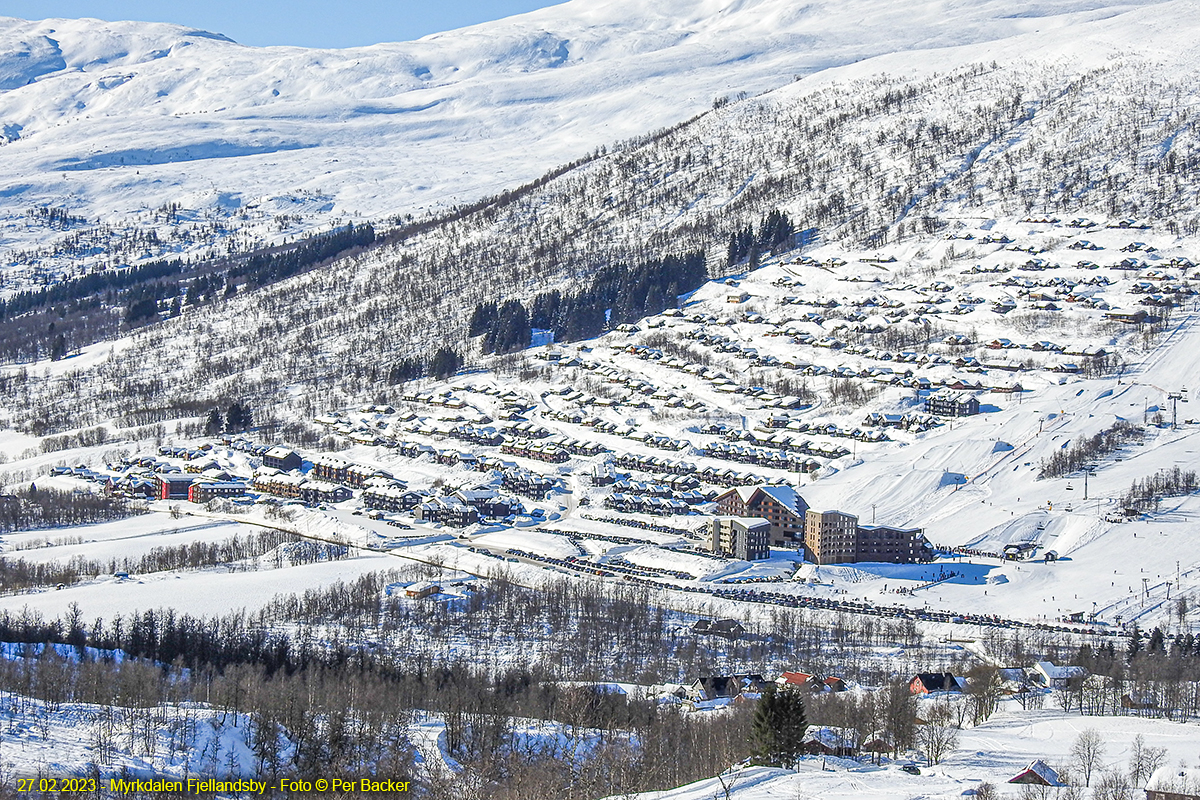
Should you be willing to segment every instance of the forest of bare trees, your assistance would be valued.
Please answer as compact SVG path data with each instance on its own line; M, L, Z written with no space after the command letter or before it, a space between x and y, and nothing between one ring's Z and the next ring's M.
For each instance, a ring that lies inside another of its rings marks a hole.
M1125 420L1119 420L1114 425L1091 436L1073 441L1068 448L1057 450L1041 462L1038 478L1061 477L1084 468L1117 451L1128 443L1140 441L1145 435L1144 429Z
M151 732L168 731L168 747L188 747L200 714L207 708L245 724L261 776L347 775L357 770L413 776L423 797L586 798L669 787L714 774L750 754L749 714L679 714L673 707L587 688L591 682L687 683L702 675L797 670L841 676L877 691L813 696L807 708L810 723L847 728L860 737L882 736L892 756L916 748L933 764L953 750L958 729L988 720L1003 696L997 669L928 642L912 621L779 607L744 619L749 633L735 641L692 635L690 625L704 607L680 612L648 588L562 580L533 590L511 582L502 571L483 581L448 575L432 564L415 566L277 597L260 611L205 618L165 609L87 620L76 607L57 620L30 611L0 613L0 638L15 656L0 662L0 699L37 721L65 702L98 704L87 724L100 772L117 746L136 753L164 746ZM1091 675L1052 691L1048 699L1070 713L1200 717L1200 644L1192 637L1136 632L1127 643L1067 639L1055 631L984 629L981 644L1002 663L1021 664L1044 658L1085 667ZM893 658L865 654L903 646L910 671L947 670L968 678L967 692L918 725L907 673ZM445 725L446 745L462 771L422 771L409 725L431 715ZM456 599L445 602L415 602L385 588L417 579L460 581ZM533 747L518 733L532 721L565 727L550 745ZM260 549L267 543L243 542L230 557ZM156 553L164 568L186 553ZM1022 705L1045 702L1043 694L1021 694Z
M759 634L742 641L704 640L685 634L686 617L657 606L644 590L562 583L537 591L509 583L499 576L455 603L419 603L385 596L383 589L398 574L372 574L352 582L280 597L259 614L200 619L170 610L84 621L77 608L56 621L28 613L0 615L0 641L23 642L12 659L0 660L0 698L34 721L65 703L95 703L99 708L87 723L100 773L116 745L151 756L167 730L171 747L188 748L200 712L185 705L194 699L249 726L259 777L333 775L359 773L411 775L424 797L587 798L673 786L716 773L750 754L748 714L692 715L578 685L580 681L680 681L727 669L846 661L851 647L899 639L918 646L921 638L912 630L842 617L832 627L800 612L777 617L770 636ZM417 769L408 725L430 713L445 722L447 750L463 768L455 775ZM564 733L545 745L531 745L517 734L530 720L562 726ZM407 577L432 574L430 568L416 568Z
M92 493L76 493L50 488L38 488L36 484L0 496L0 532L45 529L73 526L120 519L144 512L145 509L131 503L124 498Z

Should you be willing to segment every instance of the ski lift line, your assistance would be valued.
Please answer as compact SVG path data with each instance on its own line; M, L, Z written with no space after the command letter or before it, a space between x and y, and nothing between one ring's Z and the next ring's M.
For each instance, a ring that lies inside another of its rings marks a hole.
M1152 351L1136 366L1130 372L1131 376L1145 373L1163 359L1163 355L1168 351L1167 345L1171 343L1175 336L1193 323L1196 316L1195 312L1187 312L1183 319L1163 338L1157 343Z
M1131 606L1139 606L1144 596L1166 588L1172 581L1162 581L1142 591L1123 597L1095 612L1097 617L1108 613L1127 610ZM1156 602L1151 607L1139 608L1138 612L1128 621L1137 620L1150 611L1161 608L1168 602L1165 598ZM1176 596L1186 596L1182 591Z
M1153 612L1162 610L1163 607L1166 603L1166 601L1159 601L1159 602L1141 609L1126 622L1134 622L1142 619Z
M1066 421L1067 414L1065 412L1057 415L1051 422L1051 427L1045 427L1029 435L1019 444L1011 450L1005 453L996 461L971 478L970 483L976 482L979 478L988 477L1008 461L1026 455L1032 451L1032 442L1040 435L1062 426Z

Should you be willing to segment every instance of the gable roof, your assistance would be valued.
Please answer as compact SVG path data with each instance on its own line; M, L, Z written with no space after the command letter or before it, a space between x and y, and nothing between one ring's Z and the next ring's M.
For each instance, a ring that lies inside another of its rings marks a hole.
M860 747L864 750L874 752L885 752L893 749L893 738L885 731L877 730L871 732L863 738Z
M815 676L809 673L784 671L775 681L778 685L783 685L806 686L811 681L815 679Z
M744 632L744 627L741 623L734 619L724 618L712 622L710 626L709 630L715 632Z
M752 486L737 486L725 493L722 497L728 496L731 494L736 494L744 504L749 504L752 500L755 493L758 487Z
M780 504L798 515L802 515L809 506L791 486L769 485L761 484L759 485L733 487L718 497L718 501L736 494L743 504L748 506L761 501L762 495Z
M757 490L798 514L803 514L808 505L793 488L789 486L770 485L757 487Z
M830 750L855 750L858 745L858 734L854 729L828 726L809 726L805 733L802 743L806 744L812 742L819 744Z
M1057 772L1051 767L1040 760L1035 760L1023 771L1008 781L1009 783L1024 784L1031 784L1058 787L1067 786L1068 784L1060 780Z
M739 675L715 676L707 676L699 678L692 686L700 689L707 700L719 697L734 697L746 691L760 691L767 683L761 674L737 674Z
M914 677L913 682L919 682L926 692L953 691L959 691L960 687L955 677L950 673L920 673Z
M1175 793L1184 798L1200 797L1200 769L1194 768L1181 768L1177 766L1164 766L1155 771L1146 785L1147 791L1168 792Z
M1049 661L1039 661L1034 664L1033 669L1042 675L1049 681L1065 681L1075 677L1085 677L1089 674L1085 668L1077 666L1058 666Z

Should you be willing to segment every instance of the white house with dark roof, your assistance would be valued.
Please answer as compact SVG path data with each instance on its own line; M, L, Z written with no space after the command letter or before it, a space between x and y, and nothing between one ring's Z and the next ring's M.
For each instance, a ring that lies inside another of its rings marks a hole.
M1040 661L1033 664L1030 670L1030 676L1033 681L1046 688L1064 688L1072 678L1086 678L1089 673L1085 668L1077 666L1058 666L1049 661Z

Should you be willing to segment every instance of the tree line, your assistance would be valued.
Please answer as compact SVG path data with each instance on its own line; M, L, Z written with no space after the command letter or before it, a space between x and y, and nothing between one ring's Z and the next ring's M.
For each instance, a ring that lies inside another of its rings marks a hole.
M1107 455L1116 451L1128 443L1139 441L1144 437L1145 433L1143 428L1125 420L1118 420L1114 425L1091 436L1073 441L1068 448L1057 450L1041 461L1038 478L1060 477L1075 472Z
M1058 707L1085 715L1107 715L1159 717L1183 721L1200 717L1200 642L1191 634L1168 634L1159 626L1147 633L1135 626L1123 647L1111 642L1094 645L1086 643L1079 646L1070 663L1084 667L1090 674L1073 677L1054 688L1053 695Z
M0 560L0 591L10 592L74 584L86 579L123 572L133 575L148 575L157 572L207 569L217 566L227 567L231 571L254 571L265 568L272 569L343 559L349 556L351 550L344 546L308 541L294 534L273 530L265 530L252 535L235 535L224 540L155 547L141 556L98 560L77 556L64 563L56 562L40 563L7 556Z
M220 409L215 407L209 410L204 429L205 435L214 435L224 432L244 432L253 426L254 410L247 405L234 400L227 408L223 414Z
M0 532L9 532L73 526L121 519L145 512L141 507L132 504L123 498L91 493L74 493L51 488L38 488L35 484L0 496Z
M730 234L726 260L726 268L731 268L744 261L748 261L750 271L758 267L760 257L779 251L791 250L796 244L794 226L788 215L775 208L760 221L757 235L751 225Z
M533 329L552 331L555 341L575 341L594 337L617 325L631 323L676 305L678 297L699 288L708 278L703 251L693 251L680 256L669 255L633 265L613 264L599 268L582 291L564 293L556 289L536 295L527 306L518 300L478 303L472 313L467 332L468 337L482 336L480 346L483 353L509 353L529 347Z
M463 358L454 347L441 346L437 348L427 357L415 357L403 358L391 364L387 371L386 383L394 385L425 377L431 377L435 379L443 379L454 375L464 364Z
M1195 470L1184 470L1177 466L1170 468L1162 469L1149 476L1133 481L1129 488L1121 498L1122 507L1145 511L1152 509L1156 510L1163 499L1190 494L1200 488Z
M298 243L270 248L231 262L226 257L202 260L164 259L130 267L97 271L38 289L18 291L0 301L0 358L10 361L33 360L49 356L57 361L75 349L117 334L122 323L127 329L158 320L161 312L178 317L184 303L194 305L236 296L238 285L257 287L283 280L355 250L372 246L376 240L375 228L366 223L306 237ZM120 318L104 312L106 308L122 308Z

